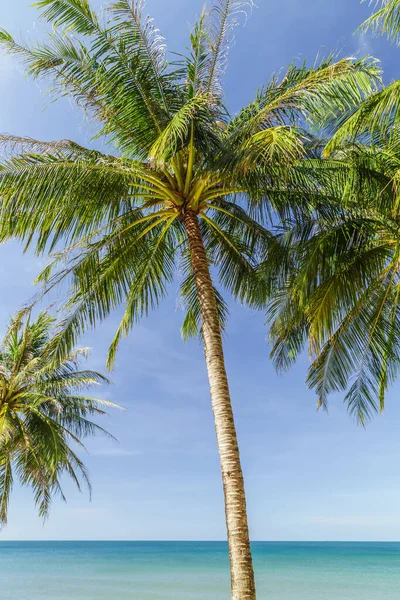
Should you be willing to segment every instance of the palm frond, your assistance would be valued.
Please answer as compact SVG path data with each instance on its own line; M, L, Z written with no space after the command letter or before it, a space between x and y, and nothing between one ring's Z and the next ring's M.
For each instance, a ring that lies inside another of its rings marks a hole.
M207 14L205 26L210 46L209 59L206 88L207 93L211 93L217 97L221 97L221 79L225 72L227 67L229 49L234 40L234 30L238 26L240 17L246 18L248 13L254 6L253 0L213 0L213 3Z
M346 141L353 141L364 136L372 138L372 141L379 141L379 137L385 139L392 128L398 129L400 120L399 103L400 83L395 81L383 89L372 95L368 98L349 115L340 122L338 129L326 146L325 151L325 156L329 157L335 150L340 148Z
M98 29L99 25L97 18L91 9L88 0L40 0L33 5L40 9L43 9L41 15L45 20L52 23L55 27L64 26L68 29L75 31L80 34L92 34Z
M380 79L380 71L375 60L367 57L357 61L347 58L334 62L331 56L312 67L307 67L305 63L301 65L291 64L284 75L276 74L272 76L266 87L260 90L255 101L243 109L230 124L228 130L229 137L234 144L238 140L246 141L258 132L275 125L284 126L302 119L312 124L317 122L319 130L332 119L336 119L340 116L359 106L360 102L378 87Z
M168 112L168 91L165 87L164 75L167 67L167 62L165 57L166 49L164 39L161 35L159 30L154 26L153 19L149 16L143 17L144 0L120 0L110 4L109 9L112 15L115 14L120 41L129 47L136 59L141 61L142 66L147 66L146 71L147 78L153 80L163 105L166 112Z
M125 312L109 350L107 362L108 369L113 367L117 349L122 336L126 337L135 322L139 320L143 315L147 315L149 310L158 306L159 302L167 293L167 284L172 282L174 273L175 255L175 250L172 244L168 242L168 237L171 233L172 226L176 218L176 214L165 218L158 229L156 236L148 245L145 252L139 257L140 265L132 282L127 296Z
M389 39L397 44L400 42L400 4L399 0L376 0L375 5L381 7L360 26L359 30L363 32L372 31L375 35L380 34L386 35ZM361 0L364 2L368 0ZM371 5L373 3L369 0Z
M206 124L209 119L209 105L207 97L201 95L197 95L184 104L173 116L171 120L154 143L150 151L150 158L156 162L160 162L162 164L167 163L181 150L188 145L191 127L194 120L200 125L202 119Z
M8 509L11 492L13 484L12 459L12 446L9 442L4 445L6 446L5 451L0 457L0 525L5 525L7 522Z

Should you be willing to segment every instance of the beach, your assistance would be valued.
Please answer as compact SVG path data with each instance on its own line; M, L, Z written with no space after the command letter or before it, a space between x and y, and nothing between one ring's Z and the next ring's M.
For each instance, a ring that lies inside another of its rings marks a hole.
M229 569L226 544L222 542L0 542L1 600L122 600L229 600ZM259 600L398 600L400 586L400 543L270 543L258 542L253 544L253 550Z

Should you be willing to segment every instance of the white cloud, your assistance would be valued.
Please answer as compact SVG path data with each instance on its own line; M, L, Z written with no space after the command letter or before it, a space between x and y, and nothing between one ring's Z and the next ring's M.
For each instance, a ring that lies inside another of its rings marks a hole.
M374 49L374 45L371 36L367 35L363 33L359 33L355 38L356 45L357 49L357 54L361 55L375 55Z
M142 454L142 452L137 450L132 450L121 448L106 448L102 449L97 449L88 453L93 456L106 457L120 457L137 456Z

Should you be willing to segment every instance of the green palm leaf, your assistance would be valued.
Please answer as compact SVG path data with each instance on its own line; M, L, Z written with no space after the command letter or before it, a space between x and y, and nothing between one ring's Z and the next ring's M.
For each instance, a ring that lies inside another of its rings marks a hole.
M399 0L377 0L376 5L380 5L382 7L370 17L361 25L359 29L364 32L371 31L376 34L383 34L396 43L399 43L400 23L400 4Z
M289 235L289 249L292 259L287 279L282 281L280 291L270 303L269 314L272 324L273 356L279 366L290 366L309 339L309 350L312 360L307 383L317 391L319 406L327 407L328 397L332 392L346 392L345 401L351 414L363 425L376 412L383 409L386 391L398 374L400 350L398 344L399 282L398 263L400 254L397 176L400 166L397 138L392 135L370 147L357 143L339 145L334 154L335 160L321 161L319 167L323 172L325 164L331 181L332 191L336 190L340 210L318 212L318 205L309 217L304 214L302 226L295 225Z

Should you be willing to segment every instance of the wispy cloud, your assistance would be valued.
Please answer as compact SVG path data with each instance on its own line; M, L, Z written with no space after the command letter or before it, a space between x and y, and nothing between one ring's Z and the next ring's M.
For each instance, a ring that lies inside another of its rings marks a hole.
M359 55L373 55L375 54L373 41L370 35L367 35L363 33L357 33L354 37L354 41L358 56Z
M123 457L138 456L142 454L142 452L138 450L132 450L121 448L105 448L101 449L97 449L93 451L89 451L92 456L108 457Z

